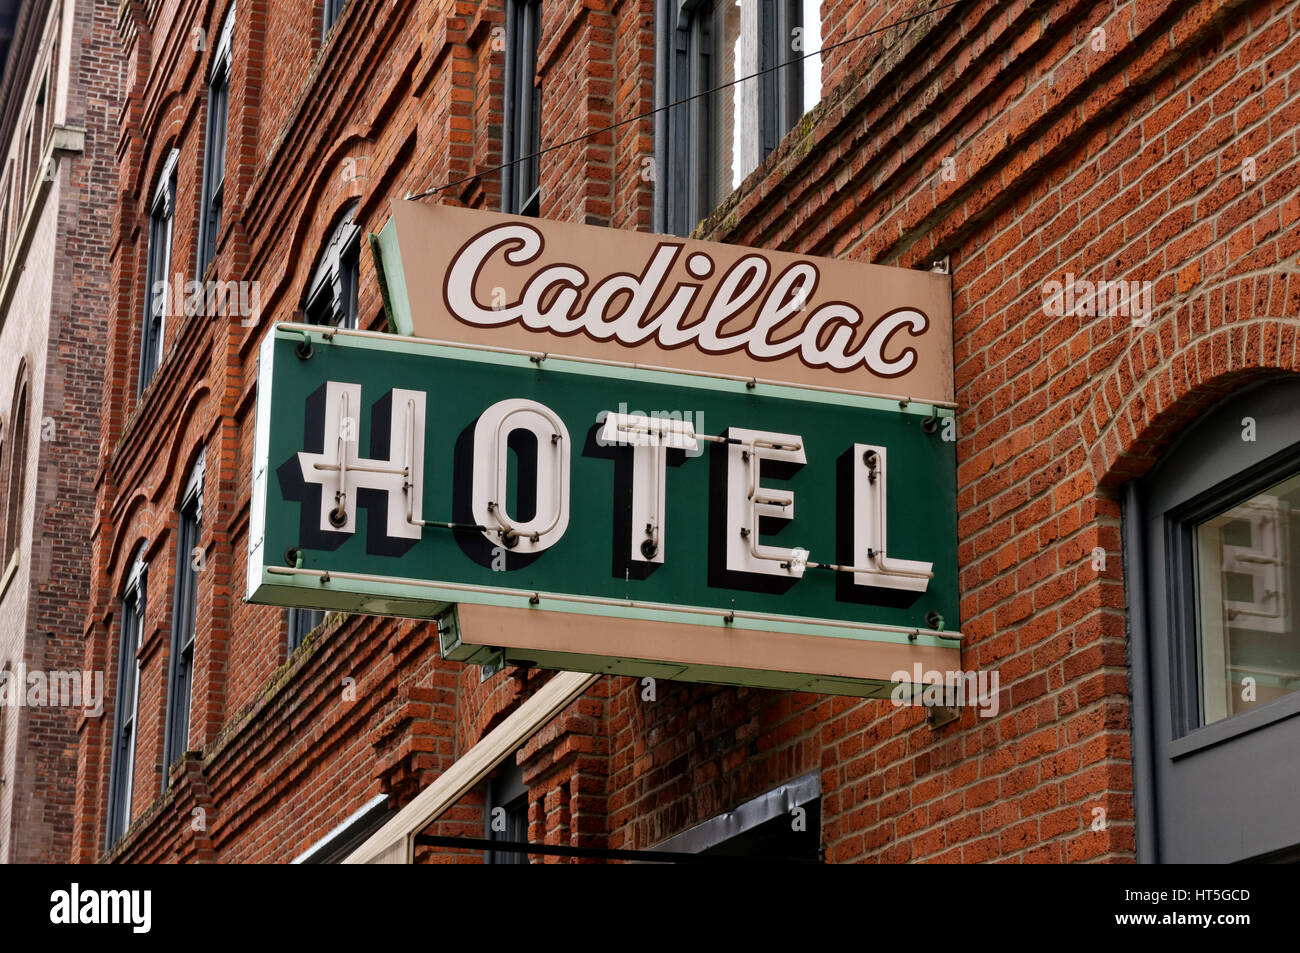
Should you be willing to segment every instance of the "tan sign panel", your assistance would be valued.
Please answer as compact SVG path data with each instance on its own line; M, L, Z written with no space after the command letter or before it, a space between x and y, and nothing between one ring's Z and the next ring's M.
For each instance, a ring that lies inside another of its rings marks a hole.
M394 222L405 294L391 294L399 333L437 340L738 377L946 404L953 402L951 287L948 275L620 230L406 201L394 203Z

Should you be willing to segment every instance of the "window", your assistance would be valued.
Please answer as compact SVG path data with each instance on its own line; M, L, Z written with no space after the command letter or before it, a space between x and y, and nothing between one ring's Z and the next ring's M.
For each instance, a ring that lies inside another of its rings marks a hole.
M489 782L486 806L486 838L490 840L515 843L525 843L528 839L528 790L522 779L522 770L517 764L513 753L498 770L496 776ZM489 864L528 864L528 854L516 851L486 851L485 862Z
M339 18L347 0L324 0L322 14L322 38L328 34L333 25Z
M353 221L359 203L354 201L345 208L340 220L333 230L320 257L304 298L304 320L312 324L327 324L342 328L356 328L358 324L359 257L361 228ZM324 621L325 613L319 610L293 608L288 611L287 653L291 654L300 646L310 632Z
M175 206L177 150L173 149L165 162L151 202L146 263L146 277L145 310L142 327L137 395L144 391L161 362L169 290L172 238Z
M28 423L28 400L25 371L20 369L18 386L11 415L11 438L9 442L9 452L6 494L7 501L3 544L4 548L3 562L6 567L18 550L21 543L26 478Z
M1252 495L1193 526L1195 573L1193 579L1201 669L1200 706L1204 725L1253 709L1300 690L1300 633L1295 614L1296 585L1300 578L1300 474L1294 474Z
M671 5L670 22L660 25L668 52L665 66L667 102L678 103L668 110L664 142L658 143L659 190L657 230L686 235L741 183L780 142L800 117L821 99L821 36L820 3L811 0L681 0Z
M287 648L288 654L292 654L303 642L307 636L312 631L324 621L325 613L321 610L290 608L288 615L288 631Z
M2 277L8 262L9 250L9 228L11 193L9 181L9 176L0 174L0 277Z
M203 563L200 535L202 508L204 465L201 458L193 470L182 498L179 514L176 555L176 572L173 606L173 625L167 703L163 788L168 784L167 770L186 749L188 743L196 627L198 575Z
M540 123L540 87L536 82L537 58L540 29L540 0L507 0L505 120L503 130L502 211L511 214L538 216L540 209L539 162L537 155L541 148Z
M360 229L353 220L357 207L355 200L347 208L331 235L317 265L305 296L304 307L305 321L312 324L329 324L342 328L356 328L358 324L358 301Z
M116 701L111 758L107 831L107 845L110 849L129 826L134 771L139 673L138 653L143 640L147 567L137 555L121 597L121 620L118 667L118 688Z
M1127 600L1137 851L1139 861L1171 863L1222 863L1279 855L1300 856L1300 816L1295 809L1295 752L1300 744L1300 633L1295 604L1300 585L1300 374L1260 381L1225 398L1180 432L1176 442L1146 476L1126 484L1123 509L1124 539L1123 568Z
M202 280L208 266L215 256L217 240L221 225L224 196L225 161L231 66L231 47L235 9L233 4L225 20L213 58L209 80L208 109L203 171L203 186L199 235L198 279Z

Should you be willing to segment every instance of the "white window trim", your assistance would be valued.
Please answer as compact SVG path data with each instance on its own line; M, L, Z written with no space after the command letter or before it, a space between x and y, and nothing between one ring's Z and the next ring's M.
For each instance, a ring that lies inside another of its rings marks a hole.
M145 629L144 611L146 603L143 588L148 566L138 552L121 591L120 599L124 606L128 601L134 604L132 610L136 618L135 647L128 657L135 670L133 681L131 745L124 764L116 764L118 740L121 726L115 713L112 737L112 753L110 772L115 769L121 771L123 813L120 836L108 845L110 850L130 828L132 819L131 807L134 790L135 756L138 745L140 668L138 657L142 646ZM108 813L112 819L112 804Z
M150 241L152 241L152 221L160 204L167 219L167 236L163 248L154 252L162 254L164 263L161 273L166 281L170 283L171 257L175 223L175 195L171 187L171 181L178 165L179 149L172 148L161 169L149 208L150 230ZM167 318L167 305L171 297L169 293L165 298L159 320L157 337L153 344L155 350L154 363L151 379L162 367ZM146 295L150 304L150 314L154 306L153 276L149 274ZM146 261L151 250L146 248Z
M232 41L236 10L236 3L232 2L224 20L221 31L214 51L209 73L209 83L214 78L220 69L229 70L232 60Z

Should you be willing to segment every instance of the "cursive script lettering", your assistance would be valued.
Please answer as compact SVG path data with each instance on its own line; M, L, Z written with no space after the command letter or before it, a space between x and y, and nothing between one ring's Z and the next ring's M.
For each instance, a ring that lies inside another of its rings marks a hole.
M929 328L928 316L914 308L895 309L867 324L859 346L854 348L855 335L862 333L864 317L860 309L845 301L812 302L820 277L814 262L797 260L773 276L771 261L760 253L745 254L719 274L711 258L700 251L689 253L684 264L689 275L701 281L679 281L670 290L669 275L684 246L681 242L661 241L640 273L620 272L592 278L576 263L558 262L533 269L520 284L516 300L485 307L481 300L496 300L502 289L478 287L483 270L496 258L513 267L525 269L537 262L545 246L541 232L526 223L510 222L482 231L459 249L446 272L443 297L451 315L463 323L484 328L518 323L529 329L563 335L582 333L593 339L635 346L652 338L664 349L693 344L699 351L719 355L742 350L759 361L794 356L810 367L846 373L863 366L877 376L889 378L905 375L917 365L917 349L892 343L899 331L917 338ZM688 320L697 300L707 300L701 318ZM742 317L748 310L756 313L746 326ZM700 296L708 283L713 289Z

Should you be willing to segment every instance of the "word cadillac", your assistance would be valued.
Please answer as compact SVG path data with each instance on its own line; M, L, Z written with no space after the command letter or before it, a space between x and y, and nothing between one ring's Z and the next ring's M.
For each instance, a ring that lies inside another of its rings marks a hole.
M612 340L631 346L652 338L667 350L691 344L703 352L719 355L741 350L761 361L796 354L808 367L846 371L862 365L883 379L899 377L916 366L917 350L905 346L892 358L885 353L893 335L904 329L916 337L929 328L929 318L916 308L900 308L879 317L870 325L857 348L852 347L856 328L864 320L860 309L845 301L825 302L804 315L821 276L816 263L806 259L793 261L776 274L767 254L749 253L737 259L717 281L701 319L684 324L703 285L698 281L679 281L661 306L650 314L652 303L665 297L667 276L684 249L682 242L660 241L640 275L616 272L595 283L579 308L579 292L592 281L586 271L571 263L552 264L532 272L522 281L522 292L512 304L493 300L502 294L478 288L478 277L493 254L520 268L535 262L545 246L542 232L528 223L510 222L492 227L471 239L453 258L444 282L444 300L451 315L467 324L489 327L517 322L530 329L563 336L582 333L597 341ZM715 262L707 252L695 251L684 256L688 275L701 280L714 276ZM757 316L750 324L737 317L757 303Z
M393 216L374 241L389 327L398 334L459 345L535 351L573 358L728 376L953 405L951 287L947 274L540 219L524 219L482 211L407 201L394 203Z

